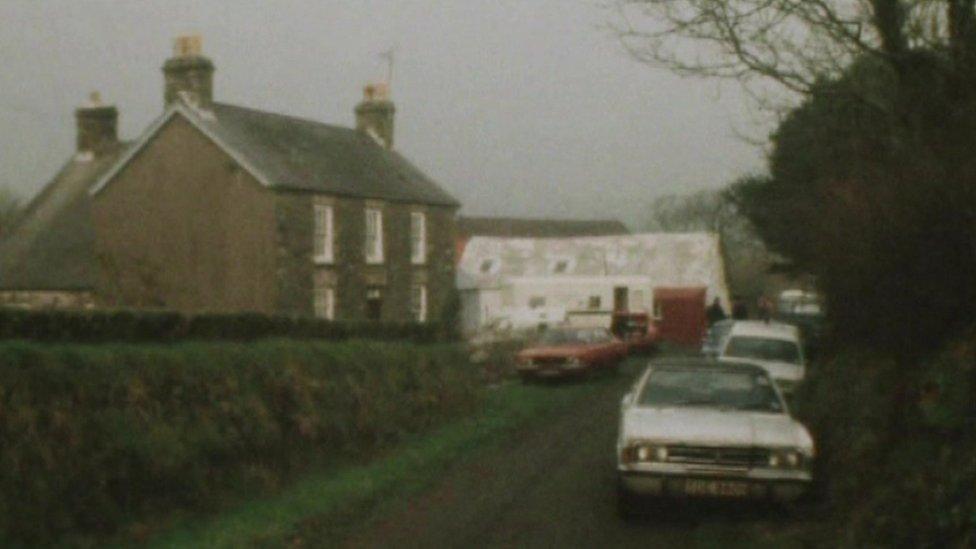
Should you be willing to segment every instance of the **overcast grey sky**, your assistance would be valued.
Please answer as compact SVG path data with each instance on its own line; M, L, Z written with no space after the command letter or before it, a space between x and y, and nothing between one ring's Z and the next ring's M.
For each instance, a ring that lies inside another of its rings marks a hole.
M591 0L159 0L1 0L0 9L0 181L25 195L35 194L74 150L73 110L93 89L120 108L122 138L134 138L162 111L162 62L170 55L174 36L189 32L203 34L204 52L216 63L215 94L216 100L350 126L363 83L380 79L386 73L379 52L397 47L393 94L397 107L396 147L462 201L466 214L594 218L615 217L636 225L655 195L722 185L739 175L762 168L762 151L736 137L736 131L762 135L737 88L677 77L633 62L602 26L609 16Z

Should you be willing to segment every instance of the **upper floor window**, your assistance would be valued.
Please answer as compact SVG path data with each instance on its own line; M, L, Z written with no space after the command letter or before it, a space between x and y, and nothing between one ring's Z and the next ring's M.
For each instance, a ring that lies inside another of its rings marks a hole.
M411 212L411 262L414 264L423 264L426 262L427 246L426 215L421 212Z
M313 258L316 263L331 263L334 259L334 215L332 206L323 204L314 204L314 231Z
M384 259L383 226L382 210L374 208L367 208L365 211L366 217L365 258L367 263L382 263Z

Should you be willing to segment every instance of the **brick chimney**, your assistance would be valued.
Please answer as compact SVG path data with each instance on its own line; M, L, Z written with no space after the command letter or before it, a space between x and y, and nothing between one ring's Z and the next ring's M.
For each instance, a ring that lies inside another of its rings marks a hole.
M213 102L213 75L215 71L215 67L210 59L202 55L202 38L198 35L179 36L174 42L174 55L164 63L163 68L165 84L164 91L165 106L168 107L182 95L188 100L204 108Z
M393 102L388 97L388 87L384 84L371 84L364 87L364 99L355 107L356 123L357 130L366 133L387 149L393 149L394 123L395 107Z
M118 112L115 106L102 104L99 92L92 92L87 102L75 110L77 129L76 143L78 152L86 152L97 155L115 146L118 142L117 126L118 122Z

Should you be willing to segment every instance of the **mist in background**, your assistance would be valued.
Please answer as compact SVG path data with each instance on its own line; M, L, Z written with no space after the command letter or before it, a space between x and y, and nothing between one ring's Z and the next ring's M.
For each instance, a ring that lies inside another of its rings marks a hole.
M661 194L716 187L762 167L762 151L736 135L740 132L760 137L767 131L747 107L747 99L735 88L652 70L630 59L610 32L602 28L610 14L587 0L487 0L209 1L5 0L0 7L0 182L28 198L40 190L74 151L74 110L94 90L120 109L120 137L133 140L163 109L161 68L178 34L201 33L205 52L216 64L215 100L352 127L363 84L385 79L387 66L380 53L395 47L392 97L397 107L395 139L396 148L463 202L463 214L622 219L636 229L647 216L650 202Z

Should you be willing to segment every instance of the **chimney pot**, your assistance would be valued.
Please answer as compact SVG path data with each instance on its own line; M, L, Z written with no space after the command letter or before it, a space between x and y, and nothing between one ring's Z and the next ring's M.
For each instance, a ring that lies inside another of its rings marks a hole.
M88 96L88 101L75 111L77 128L76 143L78 152L87 152L96 155L102 153L118 144L118 135L117 131L118 119L118 111L114 105L103 105L99 92L93 92Z
M388 149L393 149L395 105L389 98L389 93L386 84L368 84L363 88L364 98L355 108L357 130L366 134L378 141L381 145Z
M180 100L181 95L185 95L194 103L205 108L213 102L213 76L215 69L211 60L202 55L202 38L198 35L179 36L174 42L174 55L163 64L164 80L164 102L167 107L175 101Z

